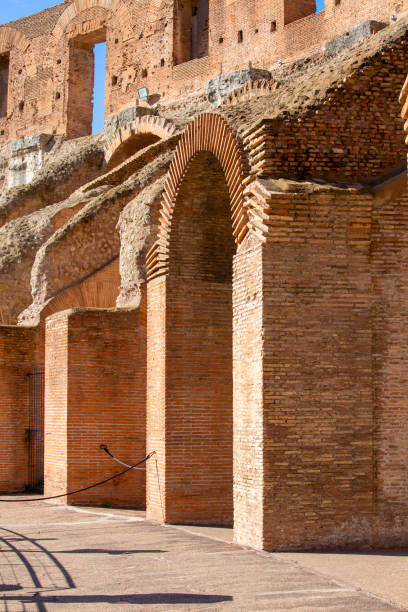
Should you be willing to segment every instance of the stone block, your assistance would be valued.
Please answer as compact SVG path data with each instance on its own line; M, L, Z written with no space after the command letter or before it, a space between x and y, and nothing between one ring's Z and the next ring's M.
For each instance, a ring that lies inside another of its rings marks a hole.
M250 68L245 69L232 72L215 78L208 81L205 86L205 90L208 101L212 104L213 107L218 107L229 94L235 90L240 88L248 82L260 79L271 79L271 74L269 71L262 69Z
M30 136L12 141L10 145L10 157L8 169L8 188L25 185L32 181L37 171L41 169L44 161L44 155L49 144L53 136L48 134L38 134Z
M355 26L344 33L335 37L327 42L325 46L325 51L326 55L333 55L353 45L367 37L385 28L387 23L369 20Z
M138 117L149 115L155 115L156 113L155 109L141 106L134 106L123 110L116 114L109 116L104 123L104 133L106 138L109 139L115 135L115 132L123 126L134 121Z

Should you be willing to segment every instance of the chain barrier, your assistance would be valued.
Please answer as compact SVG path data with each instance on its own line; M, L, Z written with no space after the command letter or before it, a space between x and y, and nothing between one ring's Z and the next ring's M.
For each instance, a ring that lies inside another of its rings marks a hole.
M83 492L104 484L113 480L125 474L131 470L137 469L141 465L145 463L156 454L156 451L151 451L145 458L133 465L129 466L121 472L103 480L83 488L57 495L46 497L9 500L0 499L0 503L13 503L30 502L43 501L55 499L73 495L77 493ZM110 456L123 465L128 465L122 463L111 454L105 445L101 445L101 449L108 453Z

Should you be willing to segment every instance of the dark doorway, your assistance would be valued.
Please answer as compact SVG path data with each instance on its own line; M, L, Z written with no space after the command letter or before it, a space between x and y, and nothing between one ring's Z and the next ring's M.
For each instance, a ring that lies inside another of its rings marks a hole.
M190 60L207 56L209 49L209 0L184 0L176 3L175 25L174 32L174 61L176 65Z
M7 116L8 94L9 72L9 55L0 56L0 118Z
M43 488L44 474L44 370L38 370L28 375L29 393L29 427L26 431L28 450L29 463L28 468L28 483L30 490L35 491L42 492Z

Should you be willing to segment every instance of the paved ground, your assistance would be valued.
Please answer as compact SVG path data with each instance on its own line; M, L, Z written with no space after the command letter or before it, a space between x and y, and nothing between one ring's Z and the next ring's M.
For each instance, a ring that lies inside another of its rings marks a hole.
M194 528L187 530L171 527L163 527L145 522L136 512L93 509L76 509L37 502L28 504L0 504L0 612L76 610L98 612L102 610L134 611L223 610L318 611L371 612L408 609L408 562L406 556L360 556L344 580L337 558L346 566L349 555L329 555L326 563L323 555L274 555L241 549L223 540L230 538L228 530L201 530L220 540L199 536ZM384 580L383 567L390 571L389 559L396 559L400 579L405 585L400 594L399 606L389 601L386 594L381 598L365 590L371 582L364 579L370 558L372 562L371 573L376 567L379 584Z

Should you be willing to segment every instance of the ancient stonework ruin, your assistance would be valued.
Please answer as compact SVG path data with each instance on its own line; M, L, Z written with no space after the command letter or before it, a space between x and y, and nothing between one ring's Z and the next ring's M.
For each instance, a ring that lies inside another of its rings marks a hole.
M118 467L99 447L103 443L128 464L156 451L146 469L62 500L68 503L145 508L149 519L171 523L233 526L236 543L264 550L408 546L408 201L404 120L408 118L408 0L328 0L318 14L313 0L67 0L58 5L0 28L0 493L20 492L44 482L44 495L59 495L118 473ZM95 43L107 42L105 129L91 135Z

